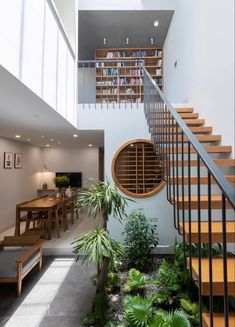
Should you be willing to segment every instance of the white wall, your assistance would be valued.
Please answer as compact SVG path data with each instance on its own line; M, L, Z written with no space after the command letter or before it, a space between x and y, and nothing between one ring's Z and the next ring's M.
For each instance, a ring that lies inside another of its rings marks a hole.
M72 47L74 47L73 48L75 52L76 46L76 36L77 38L76 29L76 13L77 15L76 8L76 0L65 0L67 1L61 0L54 0L55 5L57 9L67 34Z
M0 64L21 81L41 98L73 124L75 123L75 61L70 51L65 37L60 28L56 19L49 0L0 0Z
M32 198L36 197L38 188L40 184L41 158L41 149L37 147L14 141L2 138L0 138L0 177L1 185L0 208L0 231L6 230L14 225L15 221L15 212L16 204ZM21 153L23 166L22 169L3 169L4 152Z
M111 182L112 178L111 169L112 159L115 153L121 145L131 139L142 138L149 139L150 135L147 128L147 124L144 116L143 105L140 104L138 110L135 105L131 110L130 105L125 108L124 104L120 109L106 108L101 108L98 104L96 109L83 109L82 105L78 105L79 124L79 128L84 129L90 128L91 129L104 129L105 137L104 157L105 165L105 174ZM127 209L128 214L132 208L144 208L145 212L148 217L157 217L158 221L160 242L161 245L171 245L174 241L176 233L173 227L173 213L172 208L168 203L166 197L166 190L165 188L156 195L152 197L143 199L135 199L136 203L130 203ZM116 239L121 240L123 227L119 222L111 218L109 222L108 227L111 233Z
M194 106L196 111L200 112L202 117L205 118L208 124L214 127L214 133L222 134L223 144L234 145L234 0L229 0L225 1L221 0L200 0L196 1L192 0L178 0L176 10L173 17L164 46L164 63L165 67L164 76L165 91L168 98L171 102L176 103L189 102ZM178 67L174 69L174 63L178 59Z
M176 0L127 0L129 1L123 0L111 0L113 1L107 0L79 0L78 5L79 10L152 10L150 9L157 10L170 10L174 9Z
M41 181L43 184L44 180L48 185L49 188L54 188L54 184L52 180L55 172L82 172L82 178L83 186L85 186L89 178L99 178L99 148L51 148L44 150L43 159L44 164L46 164L47 168L50 173L42 173Z

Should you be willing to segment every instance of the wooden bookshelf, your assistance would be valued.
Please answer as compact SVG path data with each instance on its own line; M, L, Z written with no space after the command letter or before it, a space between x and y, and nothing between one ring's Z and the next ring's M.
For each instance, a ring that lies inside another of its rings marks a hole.
M100 61L106 60L96 65L96 96L97 102L111 103L134 102L132 103L143 102L143 73L140 62L133 62L133 60L144 60L144 65L152 77L162 90L163 88L163 52L162 48L105 48L101 49L96 49L95 58ZM130 60L130 62L122 63L119 60Z

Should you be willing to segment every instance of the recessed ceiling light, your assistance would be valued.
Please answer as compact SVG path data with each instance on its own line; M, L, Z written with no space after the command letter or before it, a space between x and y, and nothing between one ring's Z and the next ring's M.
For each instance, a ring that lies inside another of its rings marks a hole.
M79 136L77 134L73 134L73 137L76 138Z
M61 144L63 142L59 141L58 144Z
M155 27L159 26L159 23L157 19L155 22L154 20L154 25Z
M48 144L46 144L46 147L50 147L50 145Z
M106 38L103 39L103 44L106 45Z
M32 140L29 138L26 140L29 142Z
M51 137L50 141L54 141L53 137L52 139Z
M87 145L90 147L92 147L92 144Z
M131 147L135 146L133 145L135 144L130 144Z
M44 136L46 135L41 135L42 138L46 137Z
M129 37L127 37L126 39L126 43L128 46L129 42Z
M15 138L20 138L22 136L18 135L15 135Z

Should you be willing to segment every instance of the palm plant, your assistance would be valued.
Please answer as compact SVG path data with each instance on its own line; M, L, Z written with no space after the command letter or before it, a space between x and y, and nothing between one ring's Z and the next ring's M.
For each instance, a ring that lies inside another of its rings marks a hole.
M125 206L127 205L127 201L133 201L125 197L120 194L116 186L113 186L106 178L104 182L102 182L96 179L91 179L89 188L81 192L79 195L76 207L79 211L83 208L87 210L88 217L95 219L97 215L101 213L103 217L103 228L107 230L107 223L109 215L113 214L114 218L122 220L123 216L126 216L125 211Z
M149 327L157 327L155 326L162 327L191 327L190 321L184 311L180 309L176 310L171 312L169 312L162 310L158 310L155 315L152 321L149 325Z
M98 228L93 230L83 234L76 239L72 244L74 244L74 249L73 251L75 255L77 261L80 257L80 255L84 255L83 256L82 264L96 263L97 267L97 293L103 292L105 285L107 281L107 277L110 264L114 266L115 260L124 256L124 252L122 248L121 244L112 239L106 230Z
M139 292L143 290L146 286L148 281L148 279L147 275L133 268L129 270L129 278L127 282L124 287L124 291L127 292L131 292L135 291Z

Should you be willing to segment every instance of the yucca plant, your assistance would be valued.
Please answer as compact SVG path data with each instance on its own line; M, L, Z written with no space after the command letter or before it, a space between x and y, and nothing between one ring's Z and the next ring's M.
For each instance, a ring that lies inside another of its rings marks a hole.
M97 293L103 292L105 285L107 281L107 276L109 268L109 264L114 265L115 260L124 256L124 252L121 244L112 239L107 231L103 229L97 228L93 230L85 233L78 237L72 244L74 244L74 249L73 251L77 261L82 254L83 256L82 264L96 263L97 267Z
M116 218L120 220L125 216L126 216L125 211L125 206L127 205L127 201L133 201L121 195L116 186L112 185L106 178L104 182L102 182L96 179L91 179L89 187L85 190L80 193L78 199L76 206L79 212L83 208L87 210L88 217L93 219L97 217L98 214L102 214L103 218L103 228L107 230L107 225L108 217L112 214Z
M146 287L148 280L148 279L147 275L133 268L129 270L129 278L127 282L124 287L124 291L127 292L136 292L141 291Z

